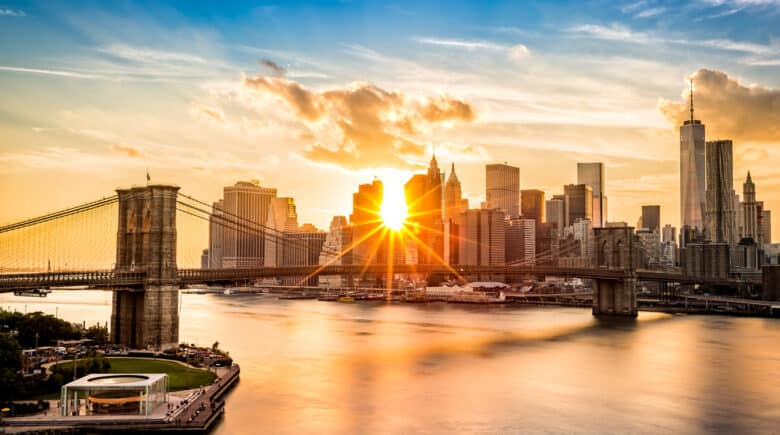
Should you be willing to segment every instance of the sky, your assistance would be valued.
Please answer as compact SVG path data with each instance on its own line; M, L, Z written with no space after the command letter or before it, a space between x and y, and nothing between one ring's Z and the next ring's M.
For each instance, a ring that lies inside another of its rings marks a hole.
M300 223L309 222L326 229L333 215L348 215L356 186L378 177L396 183L427 166L434 148L440 167L449 169L452 162L473 208L485 199L485 163L504 162L521 167L521 189L543 189L549 198L576 180L576 162L604 161L610 220L636 224L643 204L661 204L662 223L679 227L679 124L688 114L688 78L694 78L696 116L707 126L707 139L734 139L734 187L739 194L749 169L759 198L774 212L773 227L780 229L780 0L623 1L467 2L313 2L297 3L28 2L0 1L0 224L111 195L116 187L145 183L147 169L153 181L175 183L186 193L207 201L219 199L223 186L252 179L296 199Z

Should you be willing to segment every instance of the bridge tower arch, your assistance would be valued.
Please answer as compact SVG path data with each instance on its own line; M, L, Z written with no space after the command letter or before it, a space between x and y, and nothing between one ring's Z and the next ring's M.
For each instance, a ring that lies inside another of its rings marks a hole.
M632 227L608 227L604 228L594 228L595 247L598 247L594 264L595 268L603 268L623 271L622 278L618 280L610 279L593 279L593 285L594 294L592 311L594 315L598 316L602 315L637 316L636 280L636 273L634 265L634 236Z
M115 272L119 274L126 272L143 272L147 275L141 288L116 289L113 293L111 321L111 337L113 342L131 347L159 350L178 345L179 330L178 299L178 272L176 258L177 231L176 226L176 202L179 187L157 184L117 190L118 200L118 222Z

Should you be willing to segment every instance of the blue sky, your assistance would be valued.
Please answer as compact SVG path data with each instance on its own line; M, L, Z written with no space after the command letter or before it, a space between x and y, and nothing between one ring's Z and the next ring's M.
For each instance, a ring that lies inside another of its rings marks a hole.
M504 160L520 166L522 188L541 188L551 196L576 179L576 161L605 161L611 219L635 223L643 203L661 203L663 223L679 224L677 122L687 100L686 76L701 77L701 114L709 135L735 139L735 188L739 193L744 172L750 168L761 200L780 205L778 173L780 133L771 124L780 118L780 2L773 0L712 0L672 2L646 0L567 2L280 2L276 3L42 2L0 2L0 183L0 202L21 204L0 214L1 222L109 194L115 186L142 181L147 167L158 180L174 182L202 199L217 199L222 186L240 179L254 179L296 198L301 219L325 228L333 214L349 214L352 190L375 175L401 180L426 161L434 143L444 167L454 160L466 195L476 207L484 196L484 163ZM302 89L322 111L307 117L290 97L289 90ZM348 106L361 89L382 100L377 113ZM439 120L425 115L430 107L452 109L457 102L470 107L470 115L449 113ZM396 144L386 149L376 146L376 132ZM411 130L396 122L398 116L415 120ZM344 130L344 120L362 133L361 139ZM258 63L264 59L284 69L282 74Z

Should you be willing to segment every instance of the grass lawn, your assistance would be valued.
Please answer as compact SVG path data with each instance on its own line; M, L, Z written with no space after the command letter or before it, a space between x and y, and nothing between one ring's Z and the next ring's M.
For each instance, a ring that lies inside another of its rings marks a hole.
M190 389L208 385L212 383L216 376L213 372L205 370L191 368L172 361L148 359L149 358L140 358L108 357L111 366L107 373L164 373L168 374L169 380L169 391L176 391ZM68 369L72 370L72 362L66 362L57 365L68 371Z

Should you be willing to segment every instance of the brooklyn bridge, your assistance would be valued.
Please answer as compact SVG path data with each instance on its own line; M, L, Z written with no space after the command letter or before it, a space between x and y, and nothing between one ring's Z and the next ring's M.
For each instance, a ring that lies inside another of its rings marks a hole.
M113 292L110 335L115 343L138 348L160 349L178 343L178 290L189 285L242 283L262 278L297 277L307 278L325 275L390 277L391 284L393 274L437 275L457 278L490 276L542 278L549 276L587 279L593 283L593 315L637 316L637 282L658 282L661 286L700 285L727 287L774 285L764 283L760 277L735 275L725 278L685 275L678 271L643 270L636 267L633 231L632 227L594 228L595 249L587 267L569 267L525 262L497 265L407 264L341 264L337 262L250 268L216 269L177 268L178 237L177 216L206 221L214 215L207 203L180 193L177 186L154 184L117 190L115 195L62 210L0 227L0 292L53 288L94 288ZM243 233L278 237L262 224L222 215L222 225ZM116 253L107 266L108 258L78 262L78 256L105 253L113 247ZM331 252L332 258L339 258L344 252Z

